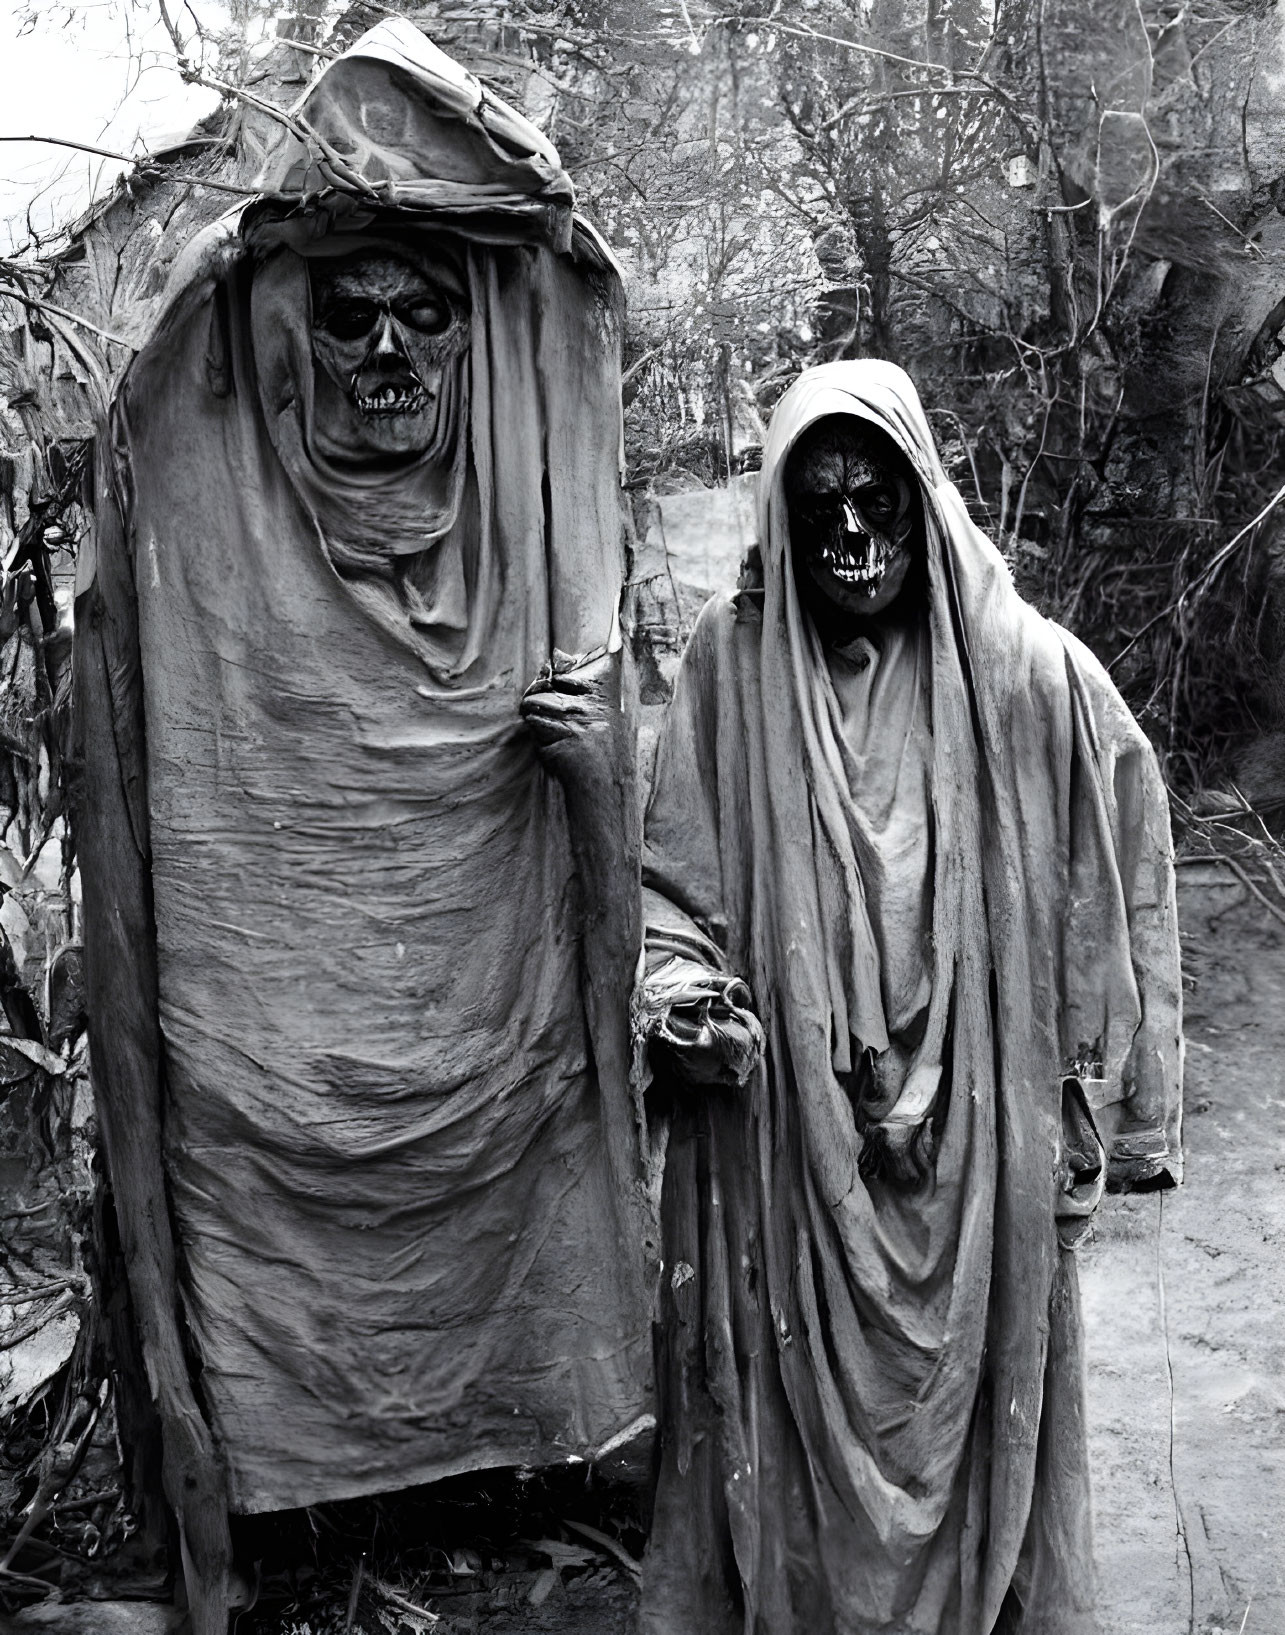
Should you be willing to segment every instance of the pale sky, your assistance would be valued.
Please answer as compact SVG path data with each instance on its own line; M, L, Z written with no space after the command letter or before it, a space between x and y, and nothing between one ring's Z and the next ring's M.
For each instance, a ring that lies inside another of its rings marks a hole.
M182 84L155 0L79 0L51 5L32 0L39 16L30 27L19 0L0 0L0 136L40 135L75 139L128 153L139 152L186 130L218 103L215 93ZM0 141L0 254L11 253L28 242L27 209L40 233L68 221L110 184L124 166L57 147ZM218 26L224 0L197 0L198 11L208 25ZM190 28L191 8L179 2L170 11Z

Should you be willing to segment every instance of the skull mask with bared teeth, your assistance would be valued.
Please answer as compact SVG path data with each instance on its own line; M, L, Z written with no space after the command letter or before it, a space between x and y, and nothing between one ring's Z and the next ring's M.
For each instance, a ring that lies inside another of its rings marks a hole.
M331 455L353 463L385 463L448 451L454 428L448 423L451 394L445 390L447 373L459 362L469 339L468 306L462 282L448 262L412 261L387 249L368 249L336 261L314 261L311 266L316 423Z
M914 570L922 551L922 509L918 482L905 458L887 436L852 416L831 416L818 421L803 434L788 457L784 478L795 577L806 605L829 627L847 616L870 617L888 609L916 577Z

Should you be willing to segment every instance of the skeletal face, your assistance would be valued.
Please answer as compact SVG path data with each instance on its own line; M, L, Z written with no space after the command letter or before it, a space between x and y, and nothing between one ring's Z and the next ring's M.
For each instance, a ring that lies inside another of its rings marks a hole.
M851 416L835 416L816 423L796 444L787 461L785 484L792 552L796 569L835 609L868 616L888 607L902 589L913 562L918 511L915 482L908 466L890 442Z
M467 308L460 284L447 266L424 271L388 251L369 251L334 262L311 263L314 357L318 365L314 411L327 440L355 461L424 454L440 436L439 413L445 370L462 352L468 337Z

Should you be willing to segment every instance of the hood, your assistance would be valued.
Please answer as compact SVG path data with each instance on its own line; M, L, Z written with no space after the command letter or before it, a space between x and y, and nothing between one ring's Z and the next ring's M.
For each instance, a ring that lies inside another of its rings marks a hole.
M909 376L899 367L885 360L866 359L831 363L805 371L778 402L764 450L760 495L760 520L769 492L779 481L787 455L801 434L818 420L835 415L850 415L868 422L888 434L907 457L926 488L934 489L947 481L919 396Z
M179 351L192 324L208 332L204 374L210 391L240 417L246 480L272 489L275 458L331 566L389 634L416 647L444 686L481 673L526 680L553 647L586 652L612 638L623 533L619 494L621 438L619 359L622 294L618 265L591 226L575 213L572 186L545 136L402 19L380 23L322 72L277 128L258 177L259 196L200 235L175 265L161 315L130 374ZM317 420L309 264L364 249L449 261L470 301L470 339L443 384L438 431L428 452L407 462L361 467L340 458Z
M574 212L574 190L554 148L535 126L440 50L406 19L391 17L367 32L347 52L324 68L278 128L254 184L262 197L248 208L242 225L303 215L316 238L340 224L365 225L371 213L430 218L437 227L453 225L473 238L538 242L619 272L613 257L594 229Z
M788 525L783 484L786 459L801 435L819 419L848 414L869 424L888 435L908 460L926 495L926 515L938 524L929 531L941 537L962 529L977 538L969 541L1006 575L1007 571L993 546L971 525L958 493L947 478L917 392L909 376L900 367L883 360L866 359L833 363L806 370L778 402L765 446L758 492L758 535L763 554L765 578L779 587L781 562L788 559Z

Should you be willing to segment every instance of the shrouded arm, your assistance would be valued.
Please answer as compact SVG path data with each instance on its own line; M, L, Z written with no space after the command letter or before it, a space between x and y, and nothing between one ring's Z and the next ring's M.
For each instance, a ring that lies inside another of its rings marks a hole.
M1072 857L1069 904L1064 931L1067 1066L1089 1086L1100 1085L1098 1105L1115 1128L1108 1144L1108 1184L1113 1191L1173 1186L1182 1176L1181 1129L1182 1057L1181 978L1172 841L1167 793L1153 750L1104 670L1079 642L1062 633L1069 656L1080 760L1072 786Z
M715 604L701 618L686 651L659 745L655 783L647 815L644 849L644 968L635 1001L636 1026L650 1044L655 1061L691 1085L743 1084L762 1054L764 1038L747 983L732 968L715 938L725 931L717 764L719 661L716 620L727 612Z
M644 892L645 942L644 967L635 998L636 1027L657 1058L668 1063L680 1078L691 1084L743 1084L762 1054L764 1039L761 1024L753 1013L750 991L744 980L730 971L716 946L674 904L650 888Z
M1108 1184L1117 1190L1171 1186L1181 1181L1183 1165L1181 1138L1183 1041L1182 1037L1181 966L1169 808L1166 791L1153 753L1145 740L1116 762L1115 790L1121 884L1125 899L1133 964L1140 999L1140 1020L1124 1070L1124 1117L1110 1153Z

